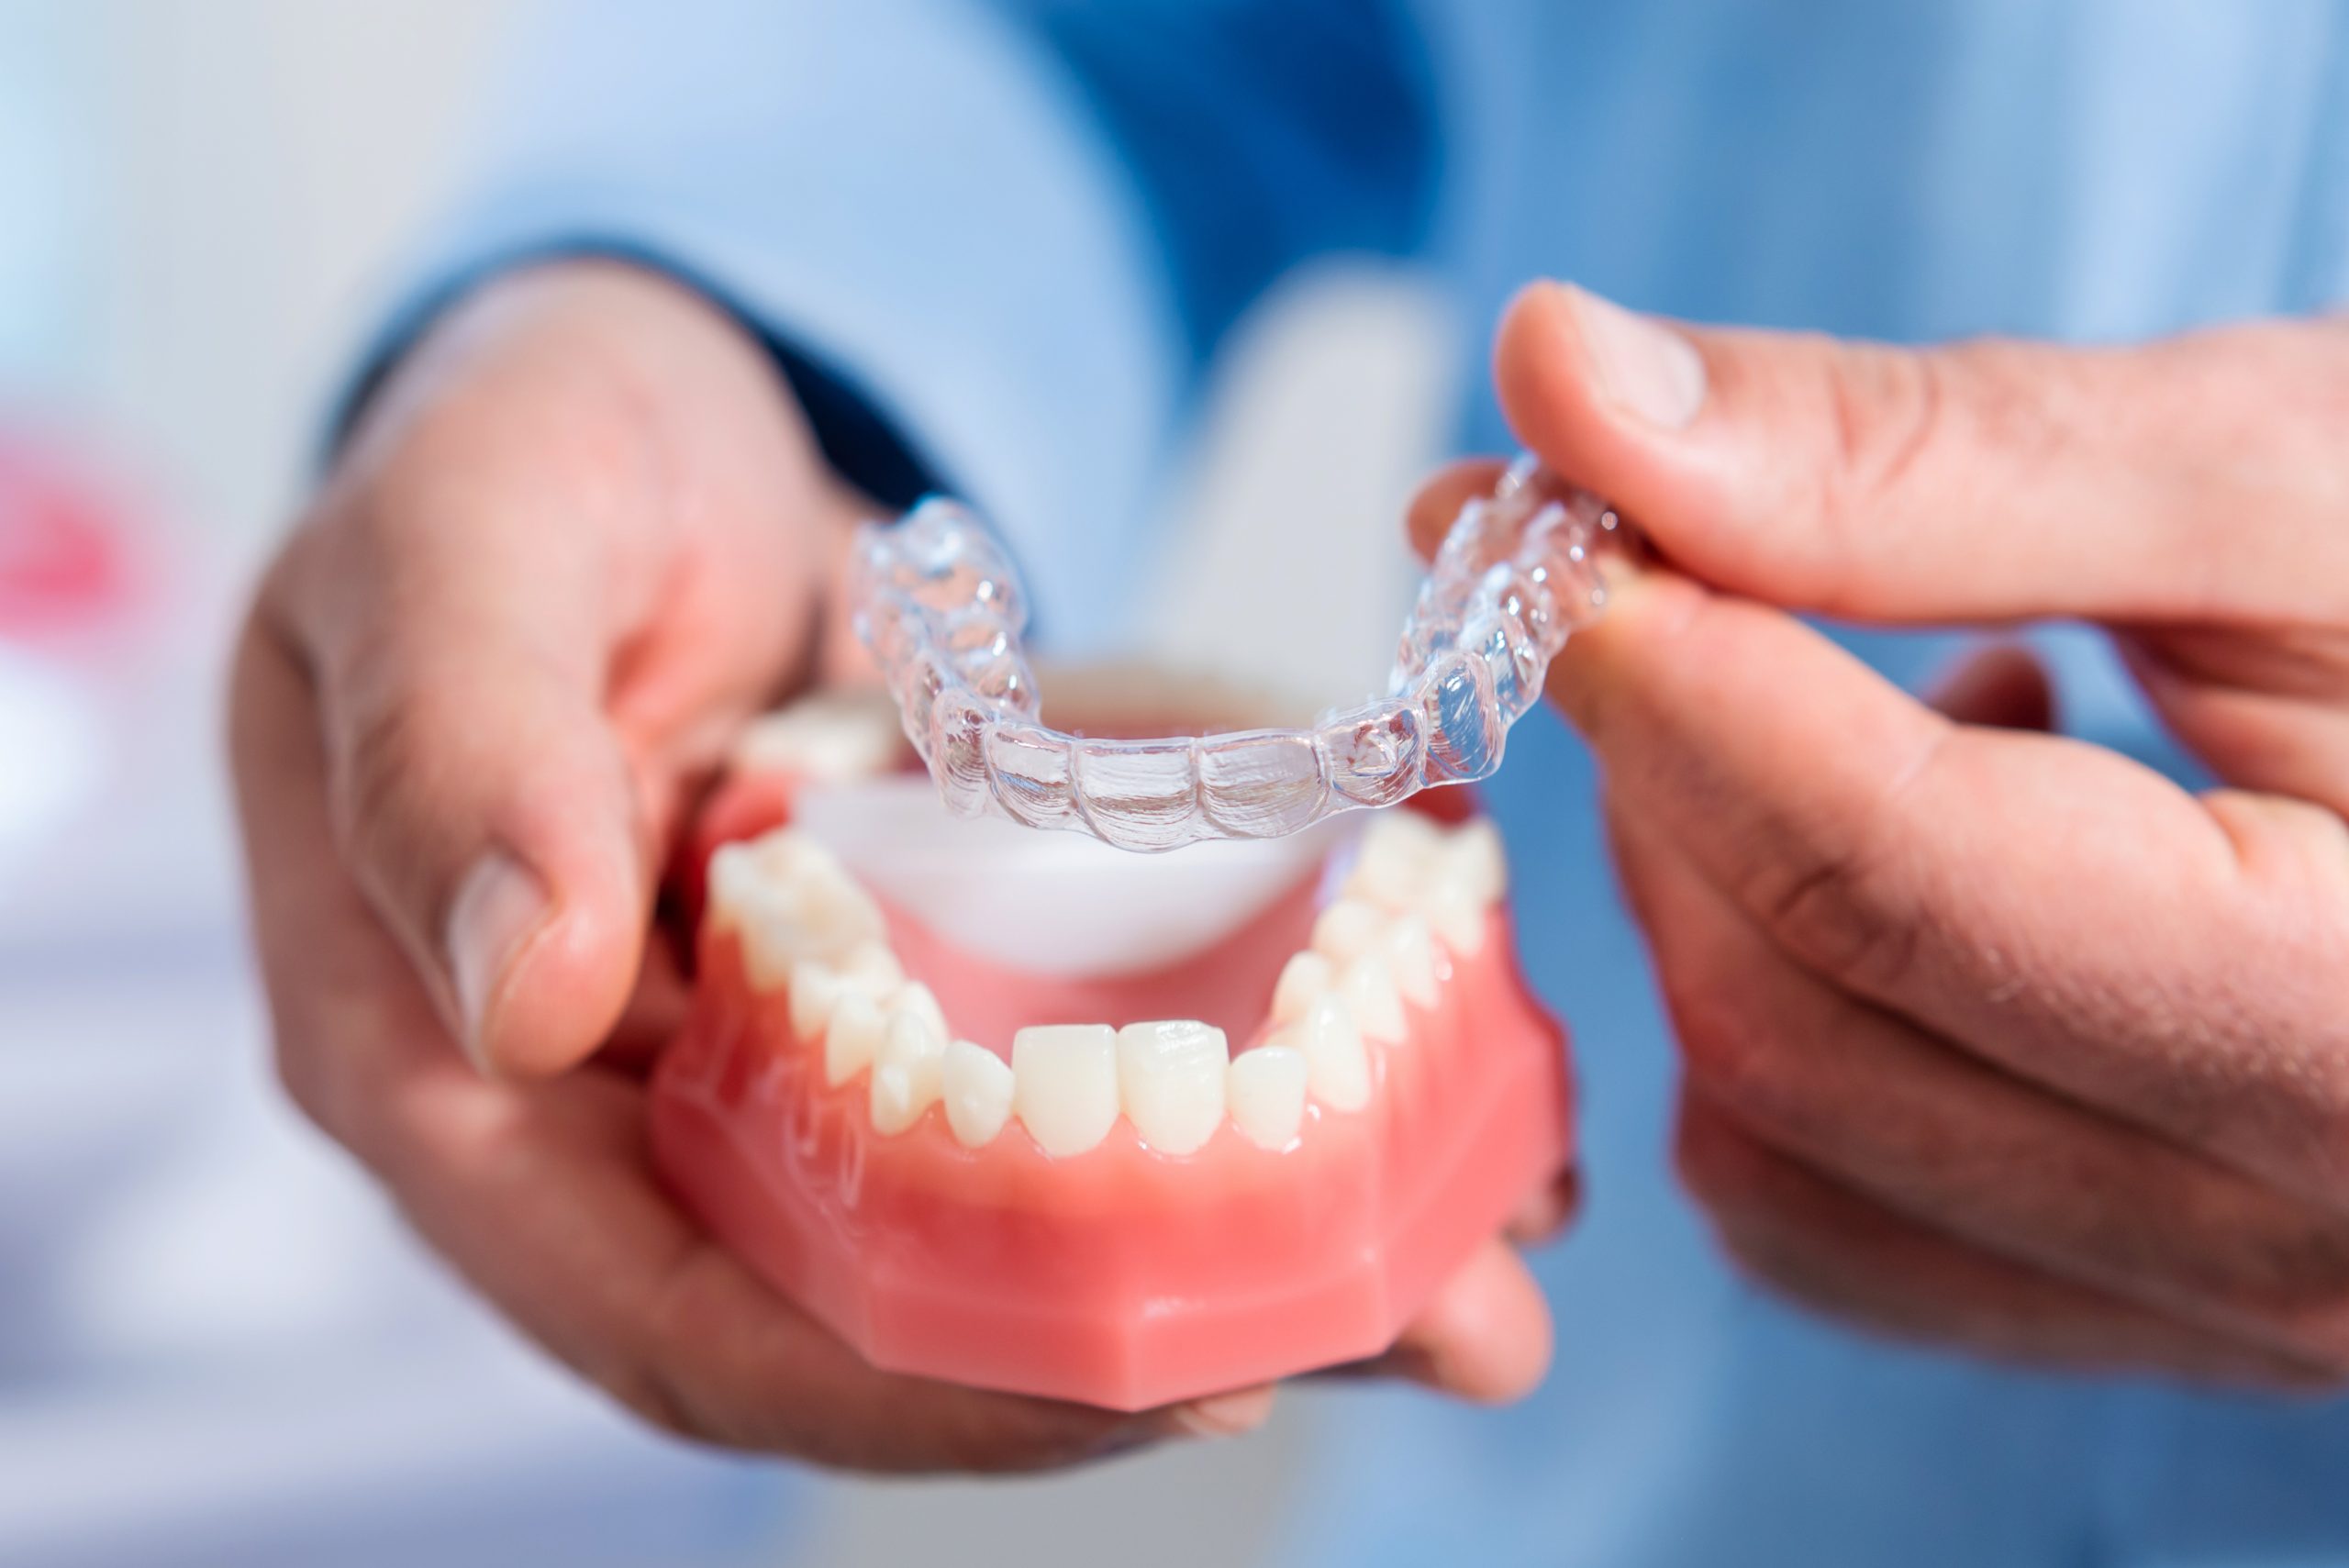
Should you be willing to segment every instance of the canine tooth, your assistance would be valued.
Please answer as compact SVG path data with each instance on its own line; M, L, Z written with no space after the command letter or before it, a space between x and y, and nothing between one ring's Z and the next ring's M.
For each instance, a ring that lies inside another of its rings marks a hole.
M902 1007L892 1013L870 1084L870 1116L875 1130L889 1136L909 1129L942 1091L942 1061L947 1044L944 1033L919 1012Z
M1399 917L1387 930L1381 951L1392 974L1396 987L1405 999L1422 1008L1433 1007L1439 996L1439 974L1431 929L1425 918L1415 914Z
M1116 1043L1121 1105L1126 1117L1147 1145L1168 1154L1186 1155L1208 1143L1224 1115L1228 1042L1223 1030L1198 1021L1153 1021L1130 1025L1117 1031Z
M930 988L921 982L908 982L887 998L891 1013L911 1013L921 1018L942 1042L951 1033L941 1006Z
M810 1043L821 1037L843 989L844 980L829 968L809 959L793 964L788 979L788 998L790 1023L795 1038L803 1044Z
M993 1051L968 1040L957 1040L947 1046L941 1063L941 1093L949 1126L960 1144L974 1149L989 1143L1000 1132L1012 1112L1016 1081L1011 1066Z
M1309 1068L1304 1052L1290 1047L1268 1044L1233 1057L1227 1071L1227 1095L1231 1118L1244 1135L1260 1146L1275 1150L1286 1147L1297 1135L1301 1124Z
M1308 949L1294 953L1281 971L1270 1006L1274 1023L1286 1023L1302 1017L1314 1002L1332 988L1336 982L1335 967L1325 954Z
M1375 954L1364 954L1349 965L1341 982L1340 990L1363 1037L1386 1044L1399 1044L1408 1038L1408 1027L1394 976L1386 962Z
M836 1087L873 1064L878 1055L886 1032L887 1022L877 1002L860 992L844 990L834 1005L826 1031L824 1056L826 1082Z
M1308 1084L1315 1099L1339 1111L1357 1110L1367 1103L1370 1091L1369 1060L1360 1031L1343 998L1333 993L1317 1001L1301 1020L1276 1032L1268 1044L1297 1049L1304 1057L1308 1068Z
M1348 888L1361 896L1389 910L1408 910L1420 895L1442 841L1442 831L1418 811L1393 811L1377 814L1364 830Z
M1454 830L1446 840L1442 852L1446 871L1464 879L1472 894L1481 903L1488 904L1500 899L1507 888L1507 866L1505 850L1497 828L1489 818L1478 817Z
M1358 899L1341 896L1323 909L1314 924L1310 946L1337 962L1344 962L1368 951L1377 939L1386 922L1386 914L1375 906Z
M1081 1153L1098 1144L1113 1126L1119 1110L1114 1030L1107 1025L1032 1026L1017 1031L1012 1044L1015 1111L1039 1146L1049 1155L1061 1158Z

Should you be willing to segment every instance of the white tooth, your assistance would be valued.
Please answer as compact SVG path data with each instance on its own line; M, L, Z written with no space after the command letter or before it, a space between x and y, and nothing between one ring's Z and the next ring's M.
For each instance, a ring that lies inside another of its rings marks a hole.
M843 988L843 980L823 964L804 959L792 966L788 979L790 1024L795 1037L801 1044L809 1044L821 1037Z
M757 868L755 852L749 842L737 841L724 844L713 852L707 863L706 923L715 931L739 929L741 907L762 883Z
M983 1147L998 1134L1011 1114L1016 1083L1011 1066L993 1051L968 1040L957 1040L948 1046L941 1062L941 1092L950 1128L960 1143L968 1148Z
M1465 877L1451 868L1443 870L1429 891L1423 911L1434 931L1450 950L1464 957L1476 954L1484 945L1487 916L1486 901L1477 897Z
M1342 997L1333 994L1318 1000L1304 1018L1275 1032L1267 1044L1298 1050L1308 1063L1309 1084L1314 1099L1340 1111L1357 1110L1367 1103L1370 1091L1369 1060L1362 1036Z
M836 968L841 981L878 998L889 997L905 981L904 972L893 951L883 942L870 941L860 944L841 959Z
M1121 1107L1144 1143L1173 1156L1193 1153L1208 1142L1223 1117L1228 1046L1225 1031L1197 1021L1155 1021L1129 1025L1118 1031L1116 1040Z
M827 1027L824 1055L826 1082L838 1087L874 1062L886 1033L886 1020L877 1002L859 992L844 991L836 1001Z
M1114 1029L1106 1025L1032 1026L1017 1031L1012 1047L1016 1112L1034 1140L1050 1156L1065 1157L1087 1151L1108 1136L1119 1110Z
M1310 1005L1335 985L1336 971L1328 956L1308 949L1293 953L1278 977L1271 1006L1272 1021L1285 1024L1303 1016Z
M1401 1000L1391 970L1385 960L1375 954L1365 954L1348 966L1339 987L1364 1038L1386 1044L1399 1044L1407 1039L1408 1029Z
M807 867L738 894L736 902L746 973L754 989L770 990L786 983L791 964L802 959L838 960L864 943L881 940L885 929L878 904L837 868Z
M1442 841L1442 831L1422 814L1413 811L1392 811L1377 814L1364 829L1348 890L1391 911L1411 908L1419 897Z
M1241 1053L1230 1062L1226 1079L1230 1118L1245 1136L1261 1146L1275 1150L1286 1148L1297 1135L1301 1124L1308 1074L1308 1063L1300 1050L1270 1044Z
M876 1131L892 1136L910 1129L942 1093L942 1062L947 1044L946 1037L920 1012L901 1006L892 1013L871 1081L870 1117Z
M1446 870L1464 880L1478 902L1487 904L1500 899L1507 888L1507 867L1505 851L1497 828L1489 818L1478 817L1450 833L1442 851Z
M885 773L894 766L905 741L896 714L885 705L864 694L841 694L810 698L752 723L736 742L732 765L744 771L790 773L822 783L849 783Z
M1330 904L1316 919L1311 937L1311 948L1341 963L1370 950L1383 929L1387 917L1376 906L1358 899L1341 897Z
M918 981L905 984L888 997L888 1007L893 1012L910 1012L919 1017L942 1041L951 1035L942 1009L930 988Z
M1398 990L1405 999L1422 1008L1433 1007L1439 996L1439 974L1432 934L1428 922L1419 915L1400 916L1388 930L1381 950Z

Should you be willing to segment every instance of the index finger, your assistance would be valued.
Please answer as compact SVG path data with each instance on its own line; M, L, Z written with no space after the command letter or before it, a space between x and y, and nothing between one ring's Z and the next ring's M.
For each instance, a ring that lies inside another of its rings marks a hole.
M1652 573L1622 585L1608 617L1574 639L1553 671L1552 691L1601 757L1611 809L1642 818L1801 965L2029 1079L2230 1156L2313 1195L2343 1196L2337 1129L2349 1113L2349 1040L2312 992L2349 954L2349 849L2322 850L2324 815L2309 808L2203 801L2132 761L2060 737L1971 728L1936 715L1791 617Z

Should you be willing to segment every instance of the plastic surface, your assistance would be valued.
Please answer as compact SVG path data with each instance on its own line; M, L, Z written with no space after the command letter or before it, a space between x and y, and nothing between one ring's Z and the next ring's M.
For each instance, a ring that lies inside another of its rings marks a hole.
M893 526L867 525L858 538L851 592L858 628L896 698L905 728L952 809L969 816L994 809L1028 827L1084 831L1122 849L1156 852L1204 839L1270 837L1295 832L1340 810L1395 806L1427 786L1484 779L1500 764L1508 729L1539 698L1544 672L1574 628L1598 614L1606 602L1599 557L1627 545L1630 533L1603 501L1559 484L1529 460L1520 460L1490 496L1469 502L1449 533L1407 619L1386 697L1326 716L1314 727L1143 740L1082 736L1042 724L1036 680L1024 650L1025 595L1008 553L976 516L952 500L930 498Z

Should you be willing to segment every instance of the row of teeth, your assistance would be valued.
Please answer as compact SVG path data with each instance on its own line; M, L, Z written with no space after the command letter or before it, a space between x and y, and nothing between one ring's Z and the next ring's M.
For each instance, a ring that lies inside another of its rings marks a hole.
M1201 1149L1227 1117L1250 1141L1278 1151L1297 1139L1308 1097L1336 1111L1359 1110L1371 1097L1371 1045L1397 1046L1409 1038L1403 1006L1433 1006L1454 954L1472 955L1483 946L1486 909L1502 895L1505 875L1497 835L1482 820L1449 833L1416 813L1388 812L1366 828L1353 872L1278 979L1266 1042L1233 1057L1224 1030L1193 1020L1035 1026L1016 1032L1009 1059L952 1034L933 992L906 976L887 940L882 909L826 849L788 828L719 850L710 862L710 921L738 935L747 980L755 992L785 992L792 1031L803 1048L820 1051L825 1082L837 1088L867 1073L870 1121L885 1136L909 1130L935 1103L963 1147L988 1145L1015 1116L1045 1154L1068 1158L1099 1145L1121 1114L1149 1148L1177 1156Z

